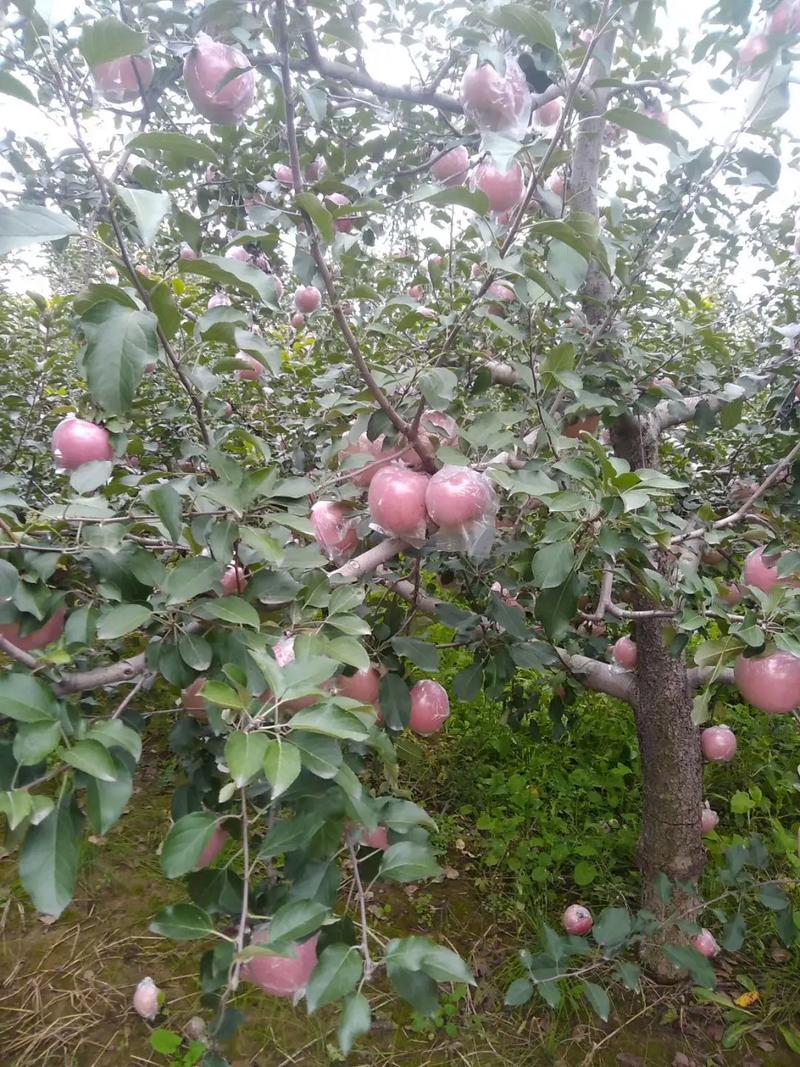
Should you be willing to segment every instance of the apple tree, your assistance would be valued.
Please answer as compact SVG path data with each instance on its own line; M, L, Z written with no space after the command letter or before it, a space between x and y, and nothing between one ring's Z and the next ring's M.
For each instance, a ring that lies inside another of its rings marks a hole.
M425 936L385 940L369 924L364 889L374 878L405 882L438 876L428 814L402 794L394 741L407 728L425 738L443 728L453 700L531 701L531 684L549 685L556 719L584 688L627 702L636 721L643 780L640 850L641 911L607 910L593 926L580 904L529 972L552 1004L559 959L629 945L662 978L686 972L711 985L716 940L698 925L705 854L704 761L733 759L736 738L719 722L730 685L761 714L790 714L800 703L794 468L797 457L793 210L774 208L797 149L783 126L800 15L792 0L759 12L721 0L689 42L649 0L550 7L513 3L365 5L328 2L84 4L70 9L20 0L6 19L0 89L15 118L6 138L0 248L31 280L44 262L61 295L13 302L2 321L6 418L0 430L0 618L3 810L23 885L39 911L58 916L72 900L82 833L106 834L129 803L154 696L175 721L169 740L183 767L160 857L166 878L186 878L186 901L159 911L151 929L168 937L206 942L200 981L221 1038L231 1027L230 998L242 980L316 1008L340 1001L342 1048L367 1031L376 976L422 1013L435 1010L439 983L473 981L460 956ZM472 659L446 693L426 617L446 626ZM767 897L785 938L792 936L790 901L777 885ZM744 889L757 858L743 850L731 883ZM153 1019L156 993L141 987L136 1010ZM583 992L602 1016L607 994L589 982ZM390 78L389 54L410 68L406 83ZM509 997L521 1004L535 984L524 978ZM727 944L743 936L737 914Z

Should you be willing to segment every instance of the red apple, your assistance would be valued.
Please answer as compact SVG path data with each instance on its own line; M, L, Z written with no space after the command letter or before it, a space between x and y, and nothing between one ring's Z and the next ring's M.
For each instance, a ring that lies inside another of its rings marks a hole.
M412 731L423 736L428 736L439 731L450 714L449 699L446 691L438 682L428 679L416 683L411 690L411 713L409 725Z
M419 285L415 285L407 288L407 295L413 299L417 300L421 300L424 294L423 287Z
M703 835L709 834L715 830L719 821L719 817L716 811L713 810L707 801L702 808L701 817L701 830Z
M201 676L191 683L181 694L183 707L192 717L202 722L207 719L207 706L205 701L199 694L202 689L207 682L206 676Z
M418 540L424 538L427 522L425 498L430 477L426 474L413 471L398 463L391 463L377 471L371 481L368 494L368 507L374 521L387 535Z
M561 98L557 98L549 101L533 111L532 120L535 126L539 128L546 128L554 126L560 120L563 109L563 102Z
M20 650L28 652L44 648L58 640L64 631L65 613L64 607L59 607L44 624L24 636L20 635L20 627L18 622L0 624L0 635Z
M616 641L612 648L612 655L616 662L630 671L636 667L638 659L638 650L634 641L630 637L624 636Z
M298 311L304 314L310 314L316 311L320 307L322 298L320 290L315 286L299 286L294 294L294 303Z
M485 63L468 69L462 79L461 100L466 116L479 128L502 132L513 130L521 126L523 131L527 123L531 100L526 78L515 59L508 57L506 61L504 74L500 74L491 64Z
M348 207L351 203L350 199L343 194L336 192L327 194L326 199L334 208ZM334 221L335 228L338 232L345 233L349 233L353 228L355 219L351 217L337 217Z
M311 183L319 181L327 174L327 164L323 156L319 155L305 168L305 178Z
M419 425L419 440L431 451L435 451L440 447L445 446L454 448L458 447L460 434L459 426L449 415L440 411L433 410L423 413ZM416 449L408 447L399 455L401 459L408 467L419 468L423 462L422 458Z
M745 560L742 575L743 582L748 585L753 586L767 593L777 584L790 584L794 585L798 583L789 577L782 578L778 577L777 566L781 555L765 557L763 546L750 552Z
M725 725L707 727L701 733L701 748L704 758L709 761L726 763L731 761L736 754L737 744L735 735L731 729Z
M737 47L740 63L745 66L749 66L759 57L769 51L769 40L765 34L754 34L744 39Z
M277 181L285 187L289 188L293 187L293 173L291 167L287 164L279 164L274 167L273 172Z
M361 846L374 850L379 850L384 852L389 848L388 833L386 826L379 826L373 831L364 831L359 842Z
M255 984L269 994L290 999L305 989L311 974L317 964L317 943L319 934L315 934L305 942L292 944L293 956L265 955L258 955L247 961L241 968L241 978ZM266 944L269 939L269 924L265 924L255 929L251 938L251 944L258 945Z
M575 439L582 431L594 435L598 428L600 420L599 415L590 414L581 419L577 418L569 422L563 429L564 436Z
M425 504L430 518L442 529L460 528L476 521L495 509L495 495L491 482L484 474L465 467L446 465L432 476L428 483L425 498Z
M473 187L485 193L489 202L490 210L498 213L511 210L519 204L523 197L525 189L524 177L521 165L515 160L507 172L500 171L493 163L485 161L478 165L473 174Z
M254 257L241 245L234 245L226 250L225 254L225 258L236 260L248 265L252 265Z
M708 958L712 958L718 955L720 951L720 947L711 933L706 928L702 928L701 932L693 938L692 944L695 949L704 956Z
M228 838L227 832L219 825L217 825L209 841L203 850L195 866L194 870L200 870L209 866L217 857L224 848Z
M344 504L322 500L316 502L311 509L310 517L314 530L315 539L329 558L338 562L350 558L358 543L358 537L352 513Z
M96 88L104 99L115 102L130 102L140 96L142 90L146 90L153 81L154 71L152 60L147 56L127 56L100 64L93 69L93 76Z
M355 455L366 457L370 462L364 464L358 468L353 468L349 476L353 483L363 488L368 487L376 473L393 459L396 453L392 451L384 452L385 435L380 435L374 441L370 441L366 433L361 433L354 444L346 434L345 436L349 443L340 451L340 456L345 457ZM376 463L380 460L385 460L380 465Z
M305 316L299 312L291 316L290 325L296 330L302 329L305 325Z
M207 304L207 310L212 310L215 308L231 305L231 300L225 293L217 292L210 297Z
M462 145L454 148L441 155L435 150L432 157L434 161L431 165L431 174L436 180L441 182L446 186L462 185L467 177L469 165L469 154L467 148Z
M53 433L51 441L52 453L57 467L68 470L74 470L86 463L94 461L109 461L114 458L107 430L97 424L69 415L58 424Z
M781 35L800 31L800 5L794 0L783 0L771 12L768 22L768 33L772 35Z
M183 260L194 260L198 258L198 254L187 242L183 242L180 247L179 257Z
M566 181L564 173L560 170L556 170L550 174L545 183L545 187L557 196L561 198L564 194L566 186Z
M508 302L517 300L516 291L509 286L501 282L493 282L489 287L485 295L499 301Z
M490 587L490 591L498 594L505 604L512 607L516 607L521 609L521 605L518 599L511 594L508 589L502 586L499 581L495 581Z
M584 906L578 904L574 904L567 907L562 916L562 924L567 933L578 936L582 936L588 933L592 929L593 923L593 918L591 912Z
M257 380L264 376L266 372L264 365L257 359L253 356L243 351L236 352L236 358L239 362L248 364L247 368L243 368L238 371L238 377L242 380Z
M369 704L378 707L381 673L378 668L371 666L366 669L357 671L351 675L339 675L335 680L335 686L336 692L343 696L359 701L364 704Z
M771 715L788 714L800 705L800 658L786 651L779 649L766 655L751 657L739 656L734 668L734 680L741 696L753 706Z
M200 114L214 123L222 125L235 125L241 120L253 102L255 91L255 72L246 56L237 48L214 41L205 34L201 33L191 51L187 54L184 64L184 83L190 99ZM225 77L237 68L244 71L222 85Z
M740 586L736 583L723 583L720 588L720 598L727 604L732 607L737 605L741 602L743 594Z
M248 579L242 566L233 563L225 570L221 582L223 596L239 595L244 591L248 583Z

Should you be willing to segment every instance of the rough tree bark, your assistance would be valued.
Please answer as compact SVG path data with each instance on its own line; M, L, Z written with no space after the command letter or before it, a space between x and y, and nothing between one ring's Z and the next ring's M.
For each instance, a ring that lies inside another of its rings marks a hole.
M663 953L663 946L687 941L676 920L693 913L699 899L694 887L705 866L705 850L702 842L701 815L703 796L703 768L698 729L692 721L692 689L685 659L669 653L669 619L637 619L634 635L638 651L635 692L633 701L641 763L643 800L638 853L642 907L652 912L660 924L654 943L644 946L642 958L649 971L661 980L673 980L680 975ZM658 433L653 417L643 420L627 417L616 422L611 431L615 453L630 462L631 467L659 468ZM676 559L669 553L661 553L656 561L659 570L668 580ZM645 611L657 606L645 592L634 592L634 608ZM656 877L665 874L673 887L668 901L657 888Z
M638 861L642 879L640 903L660 921L656 939L642 949L642 962L656 978L673 981L679 973L663 953L664 944L686 943L687 938L674 921L696 905L697 897L691 886L703 871L705 856L700 825L703 793L703 770L698 731L692 721L692 695L685 659L671 656L668 646L668 619L637 619L634 636L639 650L633 702L642 769L643 801ZM598 218L597 193L600 175L608 90L595 90L589 113L583 116L576 140L569 186L569 212L583 212ZM616 420L610 428L615 454L628 461L631 467L658 469L660 424L656 417L637 418L626 416ZM591 325L605 320L612 293L611 281L595 263L591 265L580 294L584 312ZM610 28L598 43L589 82L609 76L614 48L614 31ZM658 874L666 875L672 885L672 895L666 902L656 888ZM634 609L647 610L659 607L643 592L634 594ZM675 558L665 552L655 563L667 578ZM604 359L601 350L595 358Z

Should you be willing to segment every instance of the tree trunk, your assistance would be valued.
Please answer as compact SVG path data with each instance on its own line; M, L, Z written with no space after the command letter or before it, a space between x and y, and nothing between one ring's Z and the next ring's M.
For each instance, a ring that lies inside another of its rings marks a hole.
M699 899L694 887L705 866L705 851L702 841L703 764L698 731L692 720L692 696L684 657L675 658L669 651L670 633L669 619L639 619L634 627L637 652L635 715L642 770L643 800L638 861L642 879L641 906L653 913L660 924L654 942L642 947L642 961L651 973L662 980L675 980L680 974L662 952L665 944L686 944L687 936L676 924L692 911ZM659 468L657 432L652 420L627 417L616 422L611 433L616 453L635 467ZM633 595L635 610L648 610L656 606L644 592ZM658 563L659 570L667 577L675 559L664 553ZM672 886L669 899L654 879L664 874Z

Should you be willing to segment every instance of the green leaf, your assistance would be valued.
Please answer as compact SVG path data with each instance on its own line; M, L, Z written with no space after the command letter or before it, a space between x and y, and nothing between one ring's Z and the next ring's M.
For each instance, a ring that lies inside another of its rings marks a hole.
M181 497L171 485L160 485L149 488L144 492L143 497L148 507L152 508L163 524L173 542L180 543L182 523L181 516Z
M606 122L613 124L632 131L644 142L657 142L674 150L686 142L684 138L655 119L637 111L627 108L620 107L611 109L605 115Z
M465 186L456 186L443 189L440 185L430 184L422 187L413 193L407 198L410 203L424 202L439 206L449 206L454 205L468 209L481 216L485 216L489 209L488 197L480 190L471 191Z
M501 6L486 17L488 21L497 26L521 37L531 46L539 45L556 52L558 47L554 31L548 20L541 14L524 4L513 3Z
M435 830L437 824L424 809L409 800L393 799L384 805L381 817L381 822L391 829L405 833L419 826Z
M326 242L332 242L335 235L334 219L324 205L313 193L307 191L301 193L295 197L295 206L308 215Z
M81 326L88 341L84 359L84 364L88 387L93 399L108 414L124 414L128 411L147 364L157 358L158 351L155 316L148 311L130 309L113 301L105 301L93 306L81 319Z
M381 679L379 690L379 698L382 714L385 722L389 729L397 731L405 729L409 725L411 708L410 690L404 679L395 672L390 672Z
M784 890L776 883L767 882L762 884L759 888L757 894L759 902L770 910L779 911L789 908L791 903L790 899Z
M313 774L325 780L335 778L339 772L343 762L343 754L339 742L333 738L313 733L296 732L292 736L293 743L299 751L302 765Z
M702 955L693 947L673 946L665 946L664 951L666 956L679 968L688 972L694 982L701 987L714 990L716 984L716 976L713 966L709 959Z
M19 573L13 565L4 559L0 559L0 602L10 599L16 591L20 580Z
M237 731L228 735L225 744L225 759L232 777L237 788L242 788L258 773L262 770L268 746L268 739L264 733Z
M182 660L195 671L204 671L209 667L213 658L213 648L206 639L195 634L183 633L178 639L178 649Z
M118 821L130 799L133 789L133 781L131 773L119 760L115 760L117 776L116 781L108 782L92 777L86 778L86 811L93 830L100 835L105 835Z
M285 904L276 911L270 922L269 935L269 943L296 941L318 930L329 913L330 909L323 904L310 900L297 900Z
M607 992L600 986L595 983L587 981L581 981L581 989L587 1001L602 1021L607 1022L610 1014L610 1001Z
M79 50L90 67L128 56L140 55L147 47L147 34L135 30L116 18L109 16L84 26L78 44Z
M586 860L581 860L575 866L573 876L576 885L583 887L592 883L598 875L598 871L595 865Z
M439 668L439 655L436 646L430 642L408 637L394 637L391 641L392 646L398 655L409 659L422 670L429 672L436 672Z
M209 616L232 624L251 627L257 631L260 626L260 620L255 607L240 597L234 596L228 596L215 600L210 600L203 604L202 612L203 616Z
M368 1033L371 1025L371 1014L369 1002L362 994L356 993L347 998L340 1020L338 1032L339 1046L344 1056L348 1056L358 1038Z
M370 666L369 654L360 643L351 637L344 636L327 640L326 654L343 664L353 667L357 670L367 670Z
M58 715L58 704L50 687L29 674L7 673L0 676L0 712L7 717L23 723L48 722L56 721Z
M511 983L506 993L504 1004L510 1007L520 1006L528 1002L532 996L534 987L532 982L528 979L518 979Z
M169 604L181 603L199 595L209 592L220 584L225 568L222 564L208 557L196 556L180 562L169 572L163 586Z
M167 906L158 912L149 927L150 931L156 934L181 941L197 940L205 938L214 933L214 927L210 916L204 909L192 904L178 904Z
M379 873L379 877L389 880L401 882L410 882L441 876L441 869L435 861L432 850L429 846L410 841L404 841L390 846L383 856Z
M150 1044L153 1050L161 1054L168 1055L174 1054L180 1047L183 1042L182 1036L176 1032L163 1029L156 1029L150 1035Z
M117 196L133 216L143 244L146 248L152 243L163 220L171 208L171 199L168 193L160 192L153 192L148 190L127 188L118 184L114 187Z
M115 639L135 631L141 630L152 617L152 613L150 609L142 605L134 604L125 604L108 609L99 616L97 627L97 636L103 640Z
M738 656L745 650L746 645L738 636L730 634L722 638L703 642L695 649L694 658L695 664L700 667L714 667L718 670L733 663Z
M631 921L629 913L623 908L612 908L605 908L593 926L592 934L597 944L607 948L622 944L631 934Z
M560 541L542 546L535 554L532 563L533 580L538 587L542 589L554 588L562 585L571 572L575 562L573 544L568 541Z
M278 304L274 280L260 270L247 264L236 260L214 255L207 255L197 260L180 260L179 267L181 273L199 274L221 284L232 287L259 299L265 304L277 310Z
M286 741L270 740L267 745L264 757L264 771L267 779L271 786L273 800L283 794L293 783L299 775L301 768L301 758L299 750L291 743Z
M75 742L69 749L64 748L58 752L63 761L91 776L106 782L114 782L118 779L120 765L99 741L92 739L86 739Z
M259 851L259 857L267 858L276 856L306 848L310 840L318 831L324 823L324 816L318 812L312 811L296 817L279 821L269 830Z
M176 132L156 131L137 134L128 141L126 147L143 154L162 151L180 160L189 159L215 164L219 163L219 157L216 152L211 146L195 137Z
M67 216L36 205L23 204L14 208L0 207L0 255L4 255L12 250L75 235L80 232L76 223Z
M6 70L0 70L0 94L12 96L23 101L36 106L37 102L36 98L30 89Z
M209 681L204 686L200 694L202 698L221 707L244 709L248 703L239 692L231 687L220 682L214 681Z
M42 761L55 749L61 738L61 726L59 722L40 721L32 723L20 723L13 741L12 751L15 760L22 766L32 766Z
M78 865L79 844L77 818L73 809L71 796L65 796L57 807L53 809L39 825L29 827L21 852L19 862L19 875L23 886L39 912L58 917L71 901L74 891Z
M346 740L365 741L369 735L369 728L355 715L331 705L322 707L303 709L294 714L291 720L292 729Z
M24 789L8 790L0 793L0 812L6 815L9 829L13 831L32 815L34 798Z
M188 873L195 868L203 851L213 836L218 820L213 814L206 812L191 812L176 821L167 834L161 851L161 868L167 878L176 878Z
M334 944L328 946L321 954L317 964L309 979L306 991L306 1001L309 1014L328 1004L345 997L354 990L361 977L363 968L361 955L357 947L340 944Z
M561 640L569 631L577 610L578 599L581 594L581 585L574 572L562 585L554 588L543 589L536 598L535 607L536 617L543 625L548 638L555 643Z

